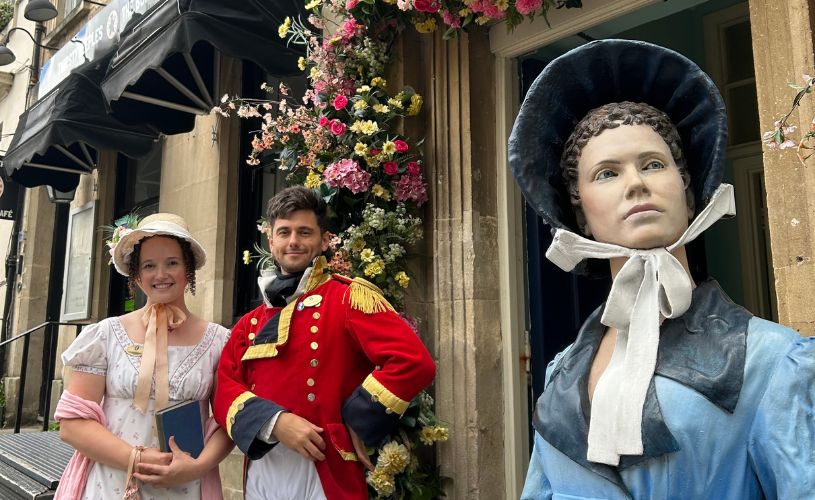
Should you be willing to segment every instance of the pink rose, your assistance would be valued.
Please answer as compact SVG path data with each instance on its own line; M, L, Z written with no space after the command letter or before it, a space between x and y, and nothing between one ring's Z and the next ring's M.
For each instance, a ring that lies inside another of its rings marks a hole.
M394 143L397 152L402 153L407 152L409 149L409 145L404 140L400 140L398 139L394 141Z
M398 172L398 164L395 162L389 161L391 162L385 162L383 166L383 168L386 174L391 175L396 175Z
M346 9L349 10L353 9L356 6L358 2L358 0L347 0L346 5Z
M408 173L412 176L415 176L420 175L421 171L421 167L419 163L415 161L410 161L407 165L407 169Z
M347 97L341 94L335 97L333 102L333 106L336 110L340 110L342 109L347 105L348 101Z
M330 129L331 133L337 136L343 135L347 126L339 120L335 119L330 122Z
M375 148L371 148L369 151L369 155L372 157L373 157L377 156L380 152L380 150Z
M324 116L320 116L319 121L319 126L324 127L329 123L329 122L328 118Z
M541 8L542 4L542 0L516 0L516 8L519 13L524 16L529 15Z
M414 6L417 11L430 13L434 13L438 11L440 7L440 2L437 0L414 0Z

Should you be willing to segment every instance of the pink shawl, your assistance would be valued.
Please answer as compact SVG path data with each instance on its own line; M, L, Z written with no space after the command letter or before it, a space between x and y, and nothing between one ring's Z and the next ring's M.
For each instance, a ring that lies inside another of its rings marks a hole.
M94 462L78 452L75 452L63 473L53 500L74 500L80 498L84 492L87 480ZM106 427L107 423L105 415L100 405L95 402L83 399L65 390L62 395L55 411L55 418L58 422L64 419L85 419L95 421ZM217 465L204 475L200 481L202 500L223 500L222 489ZM211 416L206 422L205 431L205 443L220 428Z

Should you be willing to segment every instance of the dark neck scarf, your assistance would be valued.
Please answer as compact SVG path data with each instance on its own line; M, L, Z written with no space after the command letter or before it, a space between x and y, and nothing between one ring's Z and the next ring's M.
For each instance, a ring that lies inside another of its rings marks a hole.
M294 274L284 275L277 269L275 279L265 287L265 292L266 296L271 304L276 307L283 307L287 305L287 298L295 293L305 271Z

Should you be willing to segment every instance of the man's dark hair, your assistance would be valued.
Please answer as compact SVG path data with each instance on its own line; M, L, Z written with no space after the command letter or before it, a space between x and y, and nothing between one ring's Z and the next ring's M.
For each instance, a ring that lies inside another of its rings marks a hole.
M610 103L591 110L575 127L567 141L561 159L561 172L567 187L580 230L585 232L585 217L582 210L578 188L578 163L583 149L590 140L608 129L613 129L623 125L646 125L655 131L666 143L676 164L684 183L688 208L694 213L695 202L689 174L682 149L682 142L676 127L665 113L647 104L624 101L616 103Z
M314 212L321 232L325 232L328 228L327 206L325 202L314 190L301 186L293 186L283 190L275 195L268 201L266 213L266 217L269 225L273 227L276 219L281 218L286 218L292 213L299 210L309 210Z

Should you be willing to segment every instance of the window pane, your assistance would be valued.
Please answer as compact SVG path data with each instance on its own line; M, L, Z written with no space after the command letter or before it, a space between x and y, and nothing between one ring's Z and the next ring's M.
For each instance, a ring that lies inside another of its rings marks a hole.
M760 130L757 105L757 95L754 82L750 82L743 85L733 87L728 90L727 95L727 110L729 118L730 145L736 145L758 140L760 135Z
M754 77L754 71L750 28L749 21L745 21L728 27L724 29L725 58L726 70L726 83L730 83L749 78Z

